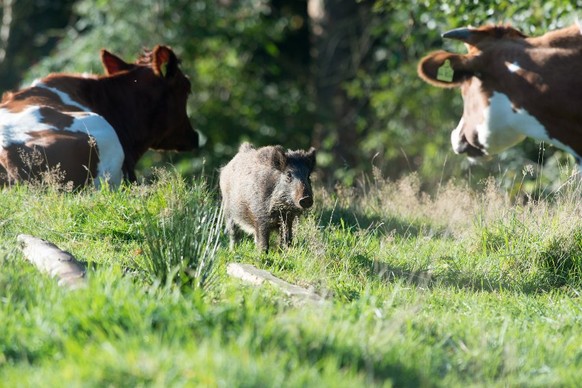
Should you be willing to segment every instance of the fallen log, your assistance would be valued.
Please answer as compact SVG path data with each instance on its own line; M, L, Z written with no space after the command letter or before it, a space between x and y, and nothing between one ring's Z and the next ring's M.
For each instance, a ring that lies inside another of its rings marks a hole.
M259 269L250 264L230 263L227 267L227 271L228 275L237 278L254 285L260 285L266 281L280 290L288 296L299 298L299 299L314 302L322 302L326 299L307 289L287 282L281 279L276 277L267 271Z
M56 245L36 237L24 234L20 234L16 237L22 249L24 257L42 272L47 273L51 276L58 279L58 284L72 289L82 287L86 284L85 272L86 274L85 266L69 253L59 249Z

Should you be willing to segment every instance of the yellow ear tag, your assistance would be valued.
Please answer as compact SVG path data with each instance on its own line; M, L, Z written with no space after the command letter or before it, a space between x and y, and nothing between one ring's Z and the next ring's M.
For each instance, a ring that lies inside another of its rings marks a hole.
M450 61L449 59L445 60L444 64L439 67L437 73L437 80L443 81L446 82L452 82L454 74L454 70L451 66Z
M167 66L168 66L167 62L164 62L160 68L160 72L163 77L165 77L167 74Z

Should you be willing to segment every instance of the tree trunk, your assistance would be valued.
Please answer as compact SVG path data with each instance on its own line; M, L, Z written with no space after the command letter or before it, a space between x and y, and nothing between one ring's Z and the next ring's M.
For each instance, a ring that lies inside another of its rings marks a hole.
M10 33L12 25L12 10L13 0L4 0L2 3L2 14L0 30L0 65L5 61L6 55Z
M23 0L0 0L0 9L2 13L0 20L0 93L18 87L23 72L45 55L49 54L60 38L60 34L64 34L64 29L72 19L72 7L75 0L47 1Z
M330 152L332 157L322 161L326 180L339 177L330 170L331 166L344 166L351 169L357 162L357 147L359 142L356 121L358 105L348 97L344 88L345 82L354 78L364 56L368 52L369 46L366 36L366 21L369 15L370 7L368 3L351 0L309 0L308 5L312 43L313 82L318 115L314 131L314 145L323 152Z

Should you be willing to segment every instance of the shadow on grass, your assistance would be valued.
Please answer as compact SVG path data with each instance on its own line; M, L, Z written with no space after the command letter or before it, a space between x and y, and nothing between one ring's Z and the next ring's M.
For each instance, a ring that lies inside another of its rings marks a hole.
M475 274L467 273L457 270L450 270L437 273L429 269L412 270L402 267L380 262L374 260L369 262L370 268L370 277L373 279L379 279L383 281L389 282L397 280L403 280L407 283L423 288L448 287L459 289L465 289L473 291L483 291L490 292L506 290L532 293L541 291L530 284L517 282L510 279L494 279L486 273L476 276Z
M565 287L577 288L576 281L559 269L555 267L548 268L535 279L525 280L519 280L512 278L510 274L470 273L453 269L436 272L429 269L411 270L402 266L397 266L373 260L366 259L369 270L368 275L371 280L379 280L387 282L398 280L423 288L448 287L477 291L493 292L504 291L521 292L527 294L538 294Z
M437 237L445 234L445 230L441 227L437 227L425 223L417 222L404 222L400 219L392 217L371 216L355 212L349 209L336 209L331 210L327 209L322 210L318 223L320 227L334 226L338 227L355 228L363 230L366 229L386 234L394 234L400 237L407 238L430 234Z
M320 330L314 330L308 325L301 324L291 327L284 326L276 331L272 331L268 338L264 338L260 343L266 345L261 350L262 352L272 350L274 346L282 353L293 352L294 356L301 362L311 365L322 364L322 360L335 359L340 369L353 370L365 375L372 386L384 384L388 382L397 387L413 387L426 386L430 377L426 375L421 367L412 367L401 361L397 350L386 349L378 353L368 351L365 345L358 345L339 336Z
M390 354L376 357L364 354L352 345L348 346L343 344L330 344L323 342L316 343L316 338L309 342L310 346L309 352L306 355L306 359L315 364L326 358L327 354L337 357L341 368L354 368L362 373L366 373L371 380L376 384L381 385L389 381L393 387L412 387L427 386L427 376L425 376L416 368L412 368L395 359L396 357Z

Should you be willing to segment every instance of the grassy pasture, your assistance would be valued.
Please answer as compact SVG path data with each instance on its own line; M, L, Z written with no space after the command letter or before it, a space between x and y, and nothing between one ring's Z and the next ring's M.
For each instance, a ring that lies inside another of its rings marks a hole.
M389 386L576 386L582 378L582 188L574 181L538 201L510 201L492 180L476 191L459 184L444 185L432 197L419 191L420 183L414 175L397 182L387 182L378 177L353 189L318 189L315 209L298 223L295 244L289 249L260 256L249 239L229 253L226 238L213 228L217 205L214 188L201 181L185 182L173 174L161 173L153 183L108 190L67 193L52 188L21 186L3 190L0 201L0 386L316 386L320 387ZM88 287L72 291L63 289L24 260L16 244L16 235L24 232L50 241L88 263ZM230 262L250 263L327 297L324 304L311 304L288 298L269 286L251 287L227 276L225 267Z

